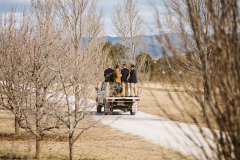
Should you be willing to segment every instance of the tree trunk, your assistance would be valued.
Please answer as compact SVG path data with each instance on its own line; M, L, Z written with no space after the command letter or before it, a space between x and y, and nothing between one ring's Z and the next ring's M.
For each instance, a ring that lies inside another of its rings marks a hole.
M41 155L42 151L41 146L42 138L36 137L36 159L41 159L42 153Z
M73 160L73 146L72 139L73 138L69 137L69 156L70 160Z
M36 137L36 159L41 159L41 143L42 139L41 128L40 118L38 118L42 115L40 115L41 113L39 112L41 107L41 100L40 93L41 95L40 90L42 89L38 86L36 86L36 114L35 112L36 129L37 134Z
M19 122L17 117L15 115L15 136L18 136L19 134Z
M207 47L204 55L204 77L203 75L204 81L204 110L203 121L206 123L208 120L208 111L209 99L210 93L209 88L210 90L209 86L208 81L209 83L209 77L208 73L209 75L208 68L208 58L207 54L208 56L207 49L208 51Z
M205 80L204 83L204 99L203 114L203 122L205 122L205 124L208 120L208 110L209 96L209 91L207 86L207 82Z

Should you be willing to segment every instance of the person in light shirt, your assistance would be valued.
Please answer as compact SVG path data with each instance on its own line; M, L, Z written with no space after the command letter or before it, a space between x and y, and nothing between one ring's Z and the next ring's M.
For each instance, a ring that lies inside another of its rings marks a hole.
M114 73L114 82L116 85L116 96L119 97L120 97L121 91L121 76L122 76L120 72L119 65L116 65Z

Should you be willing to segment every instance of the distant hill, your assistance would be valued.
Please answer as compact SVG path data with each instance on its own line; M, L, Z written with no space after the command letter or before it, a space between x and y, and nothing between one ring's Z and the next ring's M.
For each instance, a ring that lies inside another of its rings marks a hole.
M148 52L151 56L152 57L160 57L162 56L162 52L161 47L157 41L154 35L153 36L149 36L145 35L144 37L143 35L143 40L142 40L148 47ZM114 44L117 43L121 43L121 41L120 37L114 37L106 36L108 37L104 37L106 38L108 42L110 42Z
M142 40L145 44L146 45L148 46L148 53L149 53L151 57L155 58L157 57L161 57L163 56L162 49L158 41L157 40L155 35L144 35ZM168 35L176 45L182 45L181 43L181 39L179 35L177 34L176 34L170 33L172 34L168 34ZM104 37L106 38L108 42L110 42L114 44L117 43L121 43L120 37L114 37L106 36L108 37Z
M148 47L148 52L152 58L162 57L163 56L162 49L159 43L156 38L156 35L144 35L143 37L143 41ZM169 33L168 35L175 45L179 46L181 48L185 48L180 46L184 46L183 45L182 40L180 35L178 34L173 33ZM113 37L107 36L107 41L113 43L113 44L117 43L121 43L120 37ZM240 31L238 34L239 39L240 41ZM189 35L190 38L193 42L193 38L192 40L191 35ZM184 52L183 50L182 52Z

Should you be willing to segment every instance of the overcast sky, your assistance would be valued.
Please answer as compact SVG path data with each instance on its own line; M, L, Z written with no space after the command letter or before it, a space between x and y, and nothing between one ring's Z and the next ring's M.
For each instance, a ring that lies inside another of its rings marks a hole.
M144 18L144 25L147 30L146 33L147 35L154 34L156 34L149 31L149 28L155 29L155 24L153 8L149 5L149 1L152 2L153 2L160 12L164 12L164 0L138 0L139 9L140 13ZM115 36L114 31L111 21L110 17L112 13L113 15L114 10L114 6L118 4L119 2L121 3L124 1L122 0L98 0L99 7L102 7L103 11L105 15L105 21L106 35L111 36ZM0 11L1 13L4 12L10 8L11 8L11 6L17 7L17 11L19 12L25 7L29 7L30 5L30 0L0 0L0 4L1 8Z

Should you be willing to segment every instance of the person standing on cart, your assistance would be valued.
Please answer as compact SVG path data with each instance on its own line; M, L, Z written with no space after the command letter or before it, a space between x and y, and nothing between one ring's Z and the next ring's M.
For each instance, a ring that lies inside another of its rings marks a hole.
M130 96L135 97L133 96L137 96L137 92L136 89L137 91L136 87L137 79L137 74L135 68L135 66L133 65L131 65L130 77L129 77L128 81L130 84L130 88L131 92L130 90Z
M108 70L107 68L104 72L105 81L106 85L105 92L105 96L109 96L109 89L110 91L110 96L112 93L111 94L112 90L112 86L114 81L114 76L113 78L114 74L114 71L111 66L110 64L108 68Z
M120 72L119 65L116 65L114 73L114 81L116 85L116 96L119 97L120 97L121 91L121 76L122 76Z
M123 97L127 97L128 95L128 84L127 79L129 75L129 71L126 67L126 63L125 65L124 63L122 67L124 68L121 70L122 77L121 75L122 90L122 95Z

